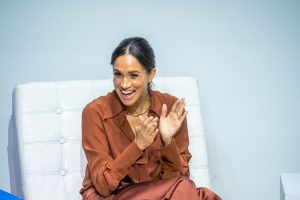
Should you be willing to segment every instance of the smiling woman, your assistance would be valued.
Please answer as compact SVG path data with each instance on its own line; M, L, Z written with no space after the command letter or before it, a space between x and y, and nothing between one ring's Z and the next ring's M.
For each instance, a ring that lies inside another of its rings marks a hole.
M151 83L156 73L154 52L145 38L135 37L123 40L114 51L111 59L114 75L114 90L106 95L95 99L84 108L82 116L82 143L88 162L81 192L83 200L120 199L138 200L143 199L163 199L220 200L218 196L207 188L196 188L195 184L189 178L189 163L191 155L188 149L189 144L185 106L185 100L177 98L168 94L151 90Z

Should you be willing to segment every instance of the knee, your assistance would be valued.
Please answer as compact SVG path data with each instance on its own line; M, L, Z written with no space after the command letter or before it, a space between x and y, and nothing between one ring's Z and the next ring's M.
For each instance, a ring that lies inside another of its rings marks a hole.
M181 177L181 180L182 184L186 185L188 188L196 188L196 185L195 184L190 178L186 177L182 176L184 177Z
M98 200L102 199L100 197L94 188L95 187L90 187L90 188L83 192L82 197L83 200Z
M202 198L202 199L213 200L222 200L218 195L211 190L207 188L203 187L199 187L201 188L197 188L199 196L203 197Z

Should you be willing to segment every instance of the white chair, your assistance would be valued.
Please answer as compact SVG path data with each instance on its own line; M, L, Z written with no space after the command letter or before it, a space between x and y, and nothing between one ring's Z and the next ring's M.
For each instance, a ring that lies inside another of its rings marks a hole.
M113 89L112 79L106 80L63 81L57 82L37 82L21 84L17 85L13 94L13 111L9 126L9 142L8 149L11 180L11 192L27 200L68 200L81 199L79 192L81 186L86 160L80 156L81 146L81 112L85 105L93 99L106 94ZM153 89L169 93L175 96L186 98L188 114L188 125L190 141L189 149L193 156L190 163L191 177L195 182L197 186L202 186L209 187L209 174L207 162L207 156L200 107L199 91L196 79L188 77L168 77L164 78L157 78L153 81L154 85Z

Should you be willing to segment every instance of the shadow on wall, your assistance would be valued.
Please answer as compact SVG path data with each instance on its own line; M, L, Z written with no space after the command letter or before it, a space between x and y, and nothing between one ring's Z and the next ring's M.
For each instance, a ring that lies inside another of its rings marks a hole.
M14 116L12 115L8 125L8 145L7 149L8 159L10 178L10 192L15 195L19 197L23 198L23 194L21 189L21 185L20 164L19 151L17 142L17 138L16 127L14 121Z

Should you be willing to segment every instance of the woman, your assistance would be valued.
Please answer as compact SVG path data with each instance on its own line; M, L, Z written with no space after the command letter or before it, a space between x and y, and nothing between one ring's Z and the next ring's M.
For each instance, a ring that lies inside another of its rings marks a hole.
M203 188L196 188L194 183L189 178L189 168L188 163L191 157L188 147L188 132L184 99L178 99L168 94L151 90L151 84L156 72L153 50L144 38L135 37L123 40L114 51L111 59L114 75L114 90L105 96L101 96L90 103L84 108L82 116L82 143L88 162L81 192L84 200L117 199L135 200L148 199L173 199L199 199L211 200L220 198L210 190Z

